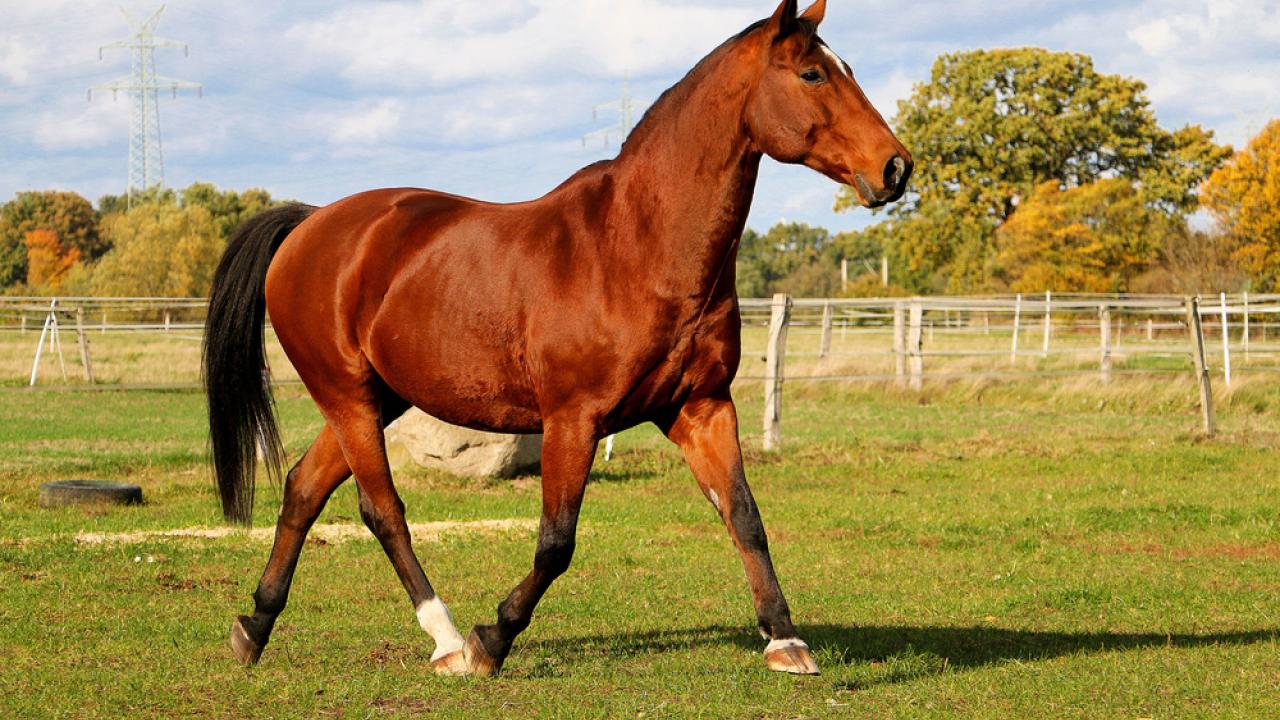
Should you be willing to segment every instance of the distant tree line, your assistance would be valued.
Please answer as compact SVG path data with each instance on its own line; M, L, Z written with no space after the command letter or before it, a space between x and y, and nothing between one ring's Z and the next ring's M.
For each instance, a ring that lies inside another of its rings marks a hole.
M196 183L178 192L158 188L134 195L131 204L126 196L103 196L96 207L77 193L58 191L21 192L0 207L0 290L10 295L64 295L197 297L207 295L213 272L232 233L246 219L276 203L265 190L223 191L208 183Z

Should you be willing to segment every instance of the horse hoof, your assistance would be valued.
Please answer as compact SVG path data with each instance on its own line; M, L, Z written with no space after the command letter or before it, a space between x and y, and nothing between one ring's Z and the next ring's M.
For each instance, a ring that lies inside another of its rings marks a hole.
M470 674L467 661L462 650L457 650L432 661L431 665L437 675L459 677L466 676Z
M486 649L477 632L473 629L466 641L462 650L467 670L472 674L479 677L496 677L501 669L502 660L493 658Z
M800 675L821 675L807 645L797 639L789 640L776 640L770 643L765 652L765 660L768 670Z
M236 658L242 665L249 666L256 664L260 658L263 648L251 639L243 624L244 617L237 617L231 628L230 635L230 646Z

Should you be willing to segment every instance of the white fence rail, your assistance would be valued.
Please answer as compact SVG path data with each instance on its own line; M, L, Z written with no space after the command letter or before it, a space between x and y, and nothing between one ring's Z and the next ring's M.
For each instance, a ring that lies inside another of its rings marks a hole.
M1009 377L1055 377L1096 373L1099 382L1110 382L1115 375L1194 372L1200 388L1206 434L1215 432L1210 381L1214 357L1205 337L1220 338L1220 365L1224 384L1231 386L1235 355L1235 373L1280 372L1280 295L1220 294L1214 297L1063 295L1034 295L865 299L794 300L782 294L770 300L742 300L744 337L751 338L751 329L769 327L769 343L763 349L744 341L744 363L738 379L765 383L765 448L779 447L782 387L783 382L893 382L916 390L927 381ZM752 360L776 356L811 360L806 372L775 372L769 364L763 373L753 372ZM791 332L778 334L772 326L783 317Z

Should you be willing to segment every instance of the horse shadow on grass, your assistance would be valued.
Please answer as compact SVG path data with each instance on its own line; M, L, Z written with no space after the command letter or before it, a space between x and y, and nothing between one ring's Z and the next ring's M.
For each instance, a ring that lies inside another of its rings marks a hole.
M854 671L832 673L837 688L860 689L876 685L900 683L953 670L978 668L1007 661L1035 662L1070 655L1115 652L1160 647L1187 649L1223 645L1245 645L1280 640L1280 628L1201 634L1176 633L1056 632L1014 630L991 627L907 626L851 626L827 624L800 626L800 633L808 642L824 671L850 667ZM712 626L550 640L539 644L567 660L577 656L608 656L619 657L674 652L712 644L732 645L747 651L761 652L763 643L758 634L744 627Z

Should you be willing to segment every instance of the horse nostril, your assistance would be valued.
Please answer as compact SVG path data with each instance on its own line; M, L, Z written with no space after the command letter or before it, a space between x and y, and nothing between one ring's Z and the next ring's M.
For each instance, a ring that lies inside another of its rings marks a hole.
M906 168L906 161L899 155L895 155L885 166L883 175L884 187L886 191L895 192L899 190L901 183L905 180Z

